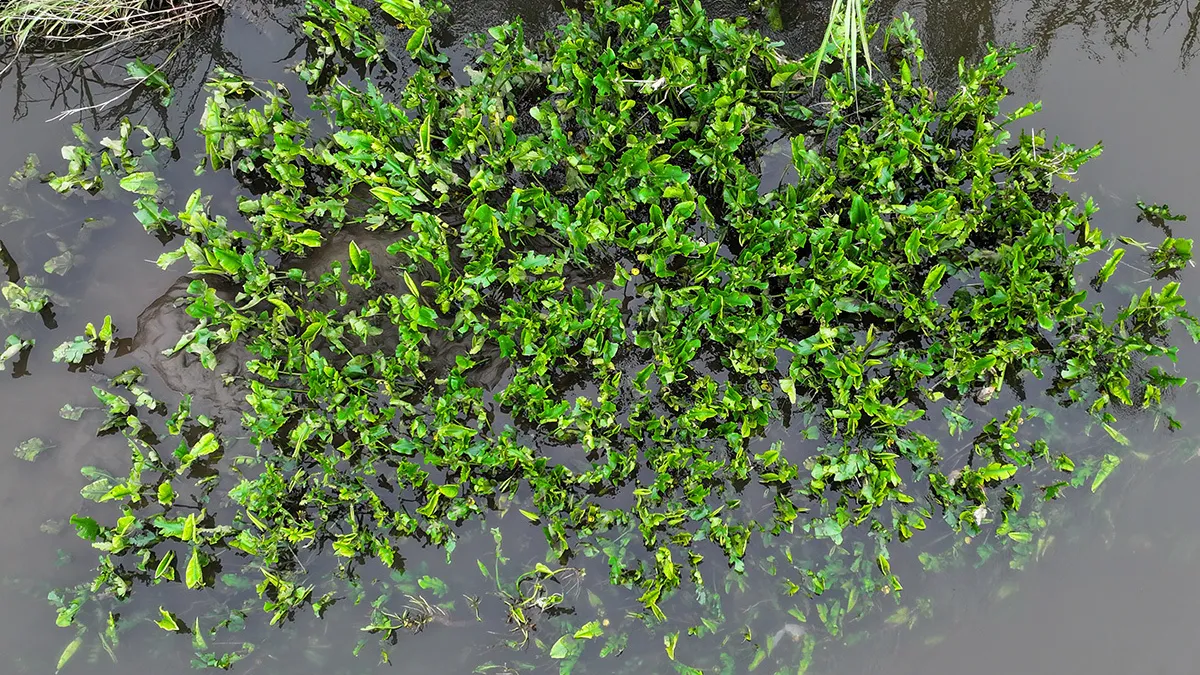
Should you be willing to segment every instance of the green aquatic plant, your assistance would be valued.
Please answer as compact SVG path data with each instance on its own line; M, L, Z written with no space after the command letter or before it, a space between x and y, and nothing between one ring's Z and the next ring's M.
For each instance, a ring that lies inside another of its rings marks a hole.
M1160 227L1165 221L1187 221L1186 215L1177 215L1172 213L1168 205L1147 204L1141 200L1137 200L1136 205L1142 213L1141 217L1145 218Z
M4 344L4 349L0 354L0 372L6 368L6 362L15 359L20 360L21 356L34 346L36 341L32 338L28 339L24 339L19 336L14 334L8 336Z
M64 361L71 364L79 364L88 356L94 354L103 354L113 349L117 342L111 316L105 316L104 320L98 330L92 323L87 323L83 336L76 336L70 341L61 343L53 352L53 361L58 362Z
M154 172L152 150L168 143L147 132L150 155L129 152L127 124L119 141L68 147L69 172L49 178L56 191L125 189L146 229L177 242L157 263L191 265L184 307L193 325L169 351L217 370L227 350L247 349L243 372L222 377L244 397L238 434L192 413L188 396L165 421L147 412L166 409L131 372L94 391L108 414L100 428L125 434L131 459L127 475L88 466L84 497L120 511L78 513L70 522L101 555L93 581L58 593L59 623L103 637L141 585L215 591L210 611L182 603L150 616L173 633L191 625L199 664L225 667L253 651L211 652L203 636L245 621L255 604L274 626L308 608L321 617L349 587L385 662L398 636L458 612L437 574L410 575L405 551L437 546L451 565L459 548L495 538L493 564L475 561L513 629L512 647L534 646L563 672L586 667L585 654L608 659L649 634L679 670L756 668L766 660L805 670L819 642L846 640L858 621L890 606L892 625L911 625L928 607L907 597L893 566L916 560L927 570L1002 553L1015 568L1045 552L1068 487L1102 488L1119 466L1134 410L1174 430L1171 327L1200 336L1177 282L1151 285L1110 311L1081 287L1075 270L1110 245L1091 221L1095 206L1059 191L1098 152L1010 129L1040 106L1000 113L1015 49L994 49L977 65L960 65L960 88L942 95L921 83L922 50L908 20L884 31L895 61L859 82L851 38L831 42L849 69L809 82L804 60L735 21L709 18L697 2L595 2L542 40L528 41L520 21L497 26L469 41L475 59L458 75L432 35L445 6L383 1L379 9L401 24L411 74L398 84L382 65L387 44L366 10L345 1L312 0L304 28L315 44L300 72L324 124L315 124L285 87L215 72L200 125L207 170L226 172L254 189L228 214L216 214L200 190L173 205ZM510 563L499 548L503 536L539 540L534 553ZM1164 270L1190 258L1190 241L1154 249ZM933 527L955 535L915 550L910 539ZM585 578L606 580L621 593L586 586L587 607L575 602ZM1080 426L1065 431L1053 408L1081 410ZM328 577L307 571L318 552L337 561ZM75 613L90 602L107 625L80 623ZM1100 290L1117 272L1115 250L1093 285ZM112 341L92 329L79 349ZM703 637L719 654L688 648Z
M842 59L853 84L857 89L858 65L858 56L860 48L868 71L874 66L870 56L869 40L870 36L866 21L867 3L862 0L832 0L830 4L830 15L821 44L817 51L818 58L815 63L815 68L819 68L825 61L825 56L832 46L835 57ZM814 81L818 74L814 69Z

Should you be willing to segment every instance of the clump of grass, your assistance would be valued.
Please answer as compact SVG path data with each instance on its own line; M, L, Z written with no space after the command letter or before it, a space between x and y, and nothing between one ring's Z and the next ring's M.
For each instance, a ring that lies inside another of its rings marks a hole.
M57 49L71 45L99 43L109 45L155 35L169 28L196 21L222 5L223 0L11 0L0 7L0 38L9 42L19 52L33 45Z
M836 42L839 46L836 52L843 61L853 86L857 90L858 55L860 48L868 70L874 67L869 51L869 35L866 23L866 11L869 0L832 0L829 20L820 46L817 51L818 57L813 68L819 69L825 58L830 44ZM818 80L814 71L814 83Z

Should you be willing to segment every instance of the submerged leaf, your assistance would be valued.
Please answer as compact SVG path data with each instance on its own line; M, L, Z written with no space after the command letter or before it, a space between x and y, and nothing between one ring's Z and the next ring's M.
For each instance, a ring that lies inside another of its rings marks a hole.
M56 673L60 672L67 664L83 644L83 635L81 634L68 643L60 655L56 665Z
M46 272L58 275L65 275L74 265L76 257L72 251L69 250L47 260L43 267Z
M1122 462L1120 458L1111 454L1106 454L1101 461L1091 485L1091 492L1096 492L1099 488L1119 465Z
M1103 426L1104 429L1114 441L1124 446L1128 446L1130 443L1128 439L1120 432L1105 422Z
M14 455L20 459L31 462L37 459L37 457L47 450L52 449L54 446L46 444L40 437L34 437L20 443L14 450Z
M565 659L577 654L579 647L577 641L572 635L567 634L560 637L551 648L549 654L550 658L555 659Z

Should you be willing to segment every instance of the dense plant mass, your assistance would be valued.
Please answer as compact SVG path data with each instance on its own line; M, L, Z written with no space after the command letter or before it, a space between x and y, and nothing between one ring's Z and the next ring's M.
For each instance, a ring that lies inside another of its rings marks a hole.
M459 72L436 46L434 25L444 8L383 0L379 7L404 25L413 69L393 99L370 12L342 1L311 0L306 29L315 46L301 72L331 131L296 111L288 91L222 72L213 78L201 127L211 168L230 172L253 190L235 214L211 215L200 192L171 209L126 143L107 143L105 162L80 159L55 187L82 186L106 165L138 199L138 219L150 230L183 238L159 264L191 263L188 313L196 323L174 349L211 366L236 342L251 353L242 424L254 448L245 454L181 405L165 433L183 437L173 455L147 446L146 397L96 390L130 440L134 461L129 477L95 476L89 496L122 505L116 520L80 514L73 523L103 553L95 582L55 597L67 625L89 598L129 598L136 583L178 582L192 589L233 583L212 569L247 571L272 622L327 602L305 564L312 550L330 550L348 569L373 562L400 571L407 540L453 549L496 510L515 509L543 532L548 554L508 588L508 618L520 631L566 599L552 590L592 561L640 600L636 612L573 625L541 643L566 672L589 644L615 655L636 628L683 616L688 633L741 643L742 620L722 608L752 581L774 577L772 605L797 623L757 637L722 666L676 649L680 632L665 629L666 655L681 664L741 672L790 636L797 644L787 667L806 666L813 647L903 588L891 566L905 541L930 526L961 534L919 560L933 570L975 549L982 558L1009 547L1014 566L1047 546L1047 507L1067 486L1100 485L1120 461L1118 412L1143 408L1176 427L1162 398L1184 381L1163 369L1176 353L1165 339L1174 324L1199 332L1174 281L1149 286L1114 312L1088 298L1079 267L1111 244L1088 222L1094 208L1055 190L1100 148L1082 149L1010 129L1039 106L1000 113L1014 51L1000 49L960 71L961 87L940 94L921 83L922 46L907 19L886 28L880 70L812 75L846 48L834 30L825 51L797 61L741 22L708 18L696 2L595 2L543 40L528 41L519 21L496 27L471 42L476 59ZM390 606L382 595L364 619L386 641L434 616L434 608ZM1086 409L1094 423L1067 433L1020 392L1038 379L1049 402ZM335 235L355 243L327 269L310 272L302 262ZM1190 241L1172 240L1149 256L1166 275L1190 259ZM1117 248L1091 281L1097 290L1112 276L1124 251ZM193 620L167 607L158 625L176 631ZM225 666L242 655L202 653L200 664ZM369 231L392 234L386 248L365 246ZM341 66L349 57L366 74L361 85Z

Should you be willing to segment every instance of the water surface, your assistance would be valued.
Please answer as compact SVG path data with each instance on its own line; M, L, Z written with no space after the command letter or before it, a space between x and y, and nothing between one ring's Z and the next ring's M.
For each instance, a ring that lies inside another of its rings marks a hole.
M974 570L903 579L908 592L938 598L937 614L914 630L886 628L867 644L840 651L836 670L906 674L1042 672L1114 675L1135 671L1169 674L1194 672L1200 589L1193 579L1200 547L1200 499L1193 488L1200 462L1125 463L1121 489L1062 533L1049 555L1020 574ZM177 273L158 270L151 262L165 247L140 229L124 201L61 199L42 185L6 194L0 236L23 275L37 274L70 302L55 307L53 317L26 317L18 331L39 341L27 363L0 373L0 450L37 435L57 446L32 465L0 451L0 653L15 672L48 673L72 633L55 629L45 590L89 578L94 557L67 528L57 535L45 532L83 506L79 466L121 467L128 454L119 438L93 438L94 418L75 424L57 416L61 404L92 405L91 384L138 362L138 353L110 359L86 374L49 362L53 347L109 313L125 338L134 336L139 316L176 282ZM908 11L917 19L930 57L927 75L940 85L952 81L958 58L976 59L989 41L1033 45L1010 78L1014 104L1040 98L1046 110L1027 121L1080 146L1104 141L1105 154L1085 168L1071 191L1092 194L1103 209L1096 223L1107 232L1149 241L1161 235L1136 218L1139 197L1200 218L1200 134L1194 130L1195 111L1200 109L1200 73L1190 67L1196 9L1154 2L1005 2L932 0L924 3L878 3L877 15ZM0 79L0 144L6 150L2 171L16 171L30 152L42 157L44 170L58 167L58 148L71 139L72 120L103 136L122 115L180 139L180 160L166 166L166 180L182 191L201 186L229 205L239 189L227 176L193 179L200 81L218 64L258 80L280 80L302 91L289 69L303 54L287 27L298 11L294 3L275 7L248 1L188 37L166 69L177 89L176 103L164 110L152 92L137 92L105 108L46 123L66 109L106 100L119 91L122 60L69 70L25 58ZM464 673L461 645L497 643L497 621L481 626L434 625L393 650L394 667L376 667L374 654L349 657L359 624L333 615L324 623L305 617L286 629L264 629L247 636L262 646L234 671ZM535 31L552 25L560 13L553 4L479 1L458 9L449 41L520 13ZM67 672L144 673L181 670L188 651L167 669L159 657L124 648L117 666L103 652L78 654ZM799 51L816 44L826 7L810 3L784 3L782 39ZM55 238L70 244L87 218L100 219L74 268L60 278L39 269L58 250ZM411 569L424 564L448 579L479 586L470 556L444 571L438 551L406 551ZM1139 449L1157 457L1180 454L1184 436L1148 432L1139 436ZM1195 395L1175 401L1184 424L1200 423ZM1183 273L1186 296L1196 299L1197 275ZM1195 220L1175 225L1176 236L1193 236ZM154 608L154 590L145 589L137 606ZM729 3L712 3L715 12L743 12ZM153 625L133 641L158 639ZM1183 360L1200 358L1196 349L1182 346ZM499 648L498 663L514 656Z

